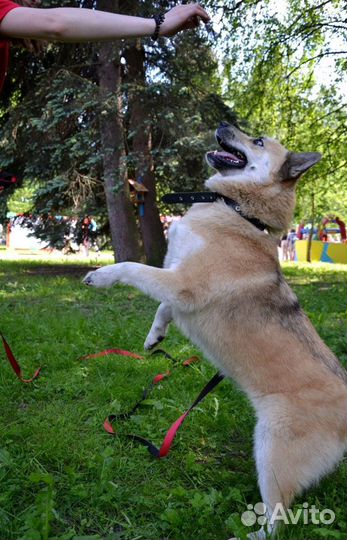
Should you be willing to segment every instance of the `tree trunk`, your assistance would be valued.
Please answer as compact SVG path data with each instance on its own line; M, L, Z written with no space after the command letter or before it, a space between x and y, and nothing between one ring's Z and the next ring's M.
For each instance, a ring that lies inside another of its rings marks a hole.
M98 47L98 54L99 60L98 67L99 89L100 99L103 105L100 120L100 124L105 193L113 248L117 262L128 260L135 261L140 260L139 237L132 202L131 204L125 161L121 99L121 71L119 46L114 43L101 43ZM115 0L101 0L97 3L99 9L107 11L116 11L119 3Z
M142 43L138 40L125 50L128 72L130 121L129 131L133 133L132 148L136 161L136 180L142 182L148 190L146 194L143 210L139 217L140 225L147 264L154 266L162 266L167 246L159 213L156 203L156 191L154 165L151 153L152 145L151 129L145 92L146 85L145 74L145 55Z

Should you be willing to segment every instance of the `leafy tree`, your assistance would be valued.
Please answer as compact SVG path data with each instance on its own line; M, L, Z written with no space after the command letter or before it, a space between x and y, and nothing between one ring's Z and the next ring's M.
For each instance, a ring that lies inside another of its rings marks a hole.
M346 73L346 32L347 26L343 1L327 1L317 4L309 0L289 0L287 11L282 11L271 1L224 2L219 8L221 15L221 33L224 38L222 55L224 62L224 99L231 107L235 107L253 128L253 132L277 136L289 149L298 151L311 150L320 151L323 155L323 161L301 180L298 187L298 200L295 217L297 221L303 219L317 223L326 213L331 212L347 218L347 193L345 177L346 163L346 97L341 83ZM320 75L321 64L327 57L335 62L334 80L322 82Z
M235 121L234 109L247 121L253 132L275 135L289 148L295 150L320 150L324 156L323 161L308 174L299 185L296 219L317 219L326 212L335 212L346 218L346 189L344 180L346 131L346 109L341 89L347 66L344 58L346 21L341 0L327 1L317 4L310 0L289 0L287 13L269 0L220 1L209 0L208 5L214 17L215 33L205 31L181 34L172 40L159 39L158 43L134 40L112 45L50 45L40 60L21 50L16 51L11 78L6 87L1 110L0 167L14 169L28 181L38 183L34 208L44 215L57 213L69 215L95 214L103 222L108 218L112 231L112 242L118 258L139 259L140 230L142 247L150 264L160 264L165 249L156 198L167 190L192 190L201 188L208 171L202 156L212 142L212 132L221 119ZM127 178L141 179L149 190L146 199L144 216L136 216L130 205ZM84 0L84 7L113 9L128 14L135 14L135 4L125 0L102 2ZM317 71L324 58L334 58L336 76L332 84L318 82ZM136 14L145 16L157 9L160 3L143 0L136 4ZM159 6L165 10L174 3L166 0ZM80 5L71 0L66 5Z
M166 247L156 201L156 178L160 180L160 191L179 182L182 189L191 189L203 176L204 166L202 157L206 146L206 133L220 116L218 111L227 109L215 93L221 88L216 74L217 64L211 54L206 34L179 35L174 42L161 39L157 44L135 40L119 44L83 45L51 45L41 60L17 53L24 72L28 63L35 66L30 88L20 82L20 74L15 72L14 77L18 90L7 93L2 121L1 166L14 168L26 178L39 184L34 204L35 210L42 214L92 214L104 217L106 205L113 245L118 260L139 258L138 239L133 210L130 205L127 177L141 179L149 190L146 196L144 216L138 218L147 261L153 264L161 264ZM97 2L95 6L134 15L134 5L125 1L117 2ZM147 1L137 6L136 15L144 15L158 7ZM171 3L167 1L164 7L169 8ZM47 230L47 237L53 237Z

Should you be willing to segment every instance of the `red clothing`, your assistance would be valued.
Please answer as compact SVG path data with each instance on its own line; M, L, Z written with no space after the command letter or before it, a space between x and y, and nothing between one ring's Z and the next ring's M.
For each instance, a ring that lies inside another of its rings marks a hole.
M298 240L302 240L303 238L303 233L304 225L302 224L300 224L297 229L296 234Z
M15 8L20 7L19 5L9 0L0 0L0 92L1 92L6 76L9 62L9 58L10 42L8 39L1 39L1 22L10 11Z

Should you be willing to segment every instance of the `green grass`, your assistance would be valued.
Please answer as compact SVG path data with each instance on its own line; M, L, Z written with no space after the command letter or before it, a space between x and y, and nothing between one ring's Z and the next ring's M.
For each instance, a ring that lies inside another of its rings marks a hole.
M0 330L4 333L23 369L24 376L29 377L39 365L43 366L41 377L31 385L21 384L14 375L4 354L0 352L0 430L0 540L96 538L158 540L168 538L179 540L220 540L248 532L239 519L248 504L260 501L252 455L253 412L246 398L228 381L224 381L190 416L178 434L170 454L165 460L154 460L145 449L129 441L123 434L132 433L141 434L159 445L168 427L191 403L214 371L205 361L187 368L178 367L170 378L155 389L146 405L140 408L132 418L118 425L118 437L110 437L102 428L103 419L111 412L128 410L154 375L169 368L171 363L164 358L146 356L144 361L112 356L80 362L78 356L111 347L118 347L142 353L142 346L157 305L134 289L119 286L109 290L94 290L83 286L80 281L84 271L77 263L69 266L31 261L2 260L0 264ZM309 317L327 343L346 365L346 320L347 268L327 265L313 266L288 264L284 270ZM287 526L280 537L294 539L347 538L346 462L296 502L296 509L306 501L321 509L330 508L337 514L334 524L322 528L316 525ZM173 326L163 347L175 357L182 360L198 352Z

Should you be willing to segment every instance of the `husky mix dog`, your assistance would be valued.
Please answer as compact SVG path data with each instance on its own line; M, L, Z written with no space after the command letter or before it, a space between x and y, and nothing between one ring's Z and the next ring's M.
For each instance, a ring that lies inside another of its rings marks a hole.
M222 150L207 153L207 162L218 172L206 181L206 188L222 195L215 203L194 204L181 220L173 225L169 232L168 250L163 270L132 262L115 264L88 273L83 282L94 287L107 287L118 283L131 284L161 303L145 343L145 349L153 348L165 335L171 319L181 330L223 374L234 379L249 397L257 416L254 440L254 449L260 492L270 518L277 503L288 509L294 497L331 471L341 459L347 447L347 375L336 357L320 338L300 306L296 297L284 279L278 262L277 245L282 231L287 230L292 219L295 202L295 187L301 175L321 159L320 153L296 153L288 151L277 141L268 137L252 138L234 126L222 122L216 132L216 138ZM265 232L243 217L259 219L266 227ZM243 216L226 203L227 197L237 202ZM269 532L274 533L276 523L269 526ZM263 537L267 534L262 530L257 537Z

